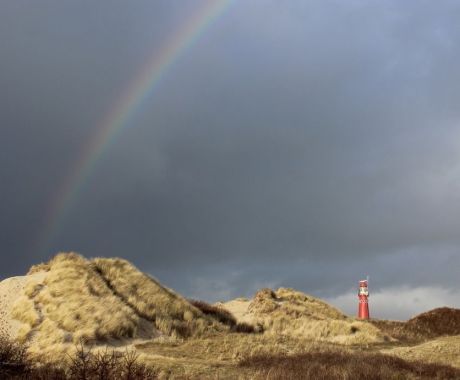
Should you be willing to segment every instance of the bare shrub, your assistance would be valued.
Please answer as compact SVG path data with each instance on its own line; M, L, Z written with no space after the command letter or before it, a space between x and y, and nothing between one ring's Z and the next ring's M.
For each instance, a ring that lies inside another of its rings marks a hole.
M134 352L127 351L123 352L112 351L106 350L93 353L91 348L87 348L81 343L77 348L76 354L70 358L70 364L67 370L69 380L70 379L95 380L101 379L115 379L138 380L156 379L158 376L158 372L150 368L138 361L138 355Z
M30 365L27 354L27 347L17 342L10 340L6 336L0 335L0 379L11 378L18 375L28 373L30 370Z
M86 348L82 342L76 348L75 354L70 356L68 362L63 362L61 367L53 363L40 363L28 356L26 346L8 339L4 336L0 336L0 379L68 380L95 380L116 379L137 380L158 379L157 371L138 361L139 356L134 352L130 351L120 352L113 350L111 351L107 349L103 351L93 352L91 348Z

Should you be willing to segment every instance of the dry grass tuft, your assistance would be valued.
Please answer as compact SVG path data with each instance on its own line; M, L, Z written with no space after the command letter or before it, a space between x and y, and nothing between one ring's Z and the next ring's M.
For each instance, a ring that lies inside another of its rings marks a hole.
M248 310L255 314L261 314L272 313L280 307L280 303L276 294L273 290L266 288L260 290L255 294L254 298L250 304Z
M256 379L326 379L335 380L350 379L365 380L372 379L376 380L393 379L452 379L460 377L460 370L449 366L434 364L428 364L420 362L408 362L402 359L377 353L347 352L332 350L326 351L314 351L290 356L284 355L259 355L246 358L240 361L239 366L245 368L250 368L257 371Z
M30 275L41 272L48 272L50 269L50 267L48 263L42 263L38 264L32 265L27 274L28 275Z

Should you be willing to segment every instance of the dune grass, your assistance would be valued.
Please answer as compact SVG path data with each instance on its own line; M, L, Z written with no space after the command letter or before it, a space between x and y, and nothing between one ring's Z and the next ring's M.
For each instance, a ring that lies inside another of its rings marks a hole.
M109 343L114 340L121 341L128 339L149 339L162 336L173 339L184 338L206 334L226 331L230 328L205 315L184 298L164 287L155 280L137 270L134 266L122 259L97 259L90 261L75 253L61 253L45 264L32 268L31 273L45 272L45 276L31 276L27 281L23 293L13 305L11 316L22 323L18 333L18 339L22 342L28 342L30 351L43 358L52 357L56 351L62 356L68 353L72 345L81 341L88 343Z
M38 349L61 343L75 343L81 340L89 342L111 339L133 338L136 334L142 318L126 305L108 289L105 283L91 267L86 259L76 254L60 254L55 257L47 264L49 268L42 283L29 282L25 288L25 295L17 300L13 307L12 315L29 327L21 329L19 338L24 341L33 337Z
M157 280L143 273L126 260L120 259L108 259L100 258L92 260L92 265L105 281L108 287L121 299L140 316L154 323L157 329L168 336L183 338L227 330L225 326L208 317L183 297L171 290L162 286Z
M384 353L397 356L407 360L416 360L425 362L446 364L451 365L460 369L460 335L454 336L446 336L426 341L417 345L401 346L397 346L383 350Z
M296 318L303 317L308 317L309 319L322 320L326 319L343 320L348 318L337 309L326 303L316 298L290 288L280 288L276 291L269 289L263 289L257 292L250 304L248 310L255 314L280 313Z
M255 322L260 322L268 335L279 336L288 335L292 337L304 338L314 341L324 341L346 345L355 344L363 344L384 342L385 338L378 328L368 323L355 320L347 317L337 309L320 300L295 290L287 288L281 288L276 291L269 289L263 289L257 293L248 306L248 312L252 314Z

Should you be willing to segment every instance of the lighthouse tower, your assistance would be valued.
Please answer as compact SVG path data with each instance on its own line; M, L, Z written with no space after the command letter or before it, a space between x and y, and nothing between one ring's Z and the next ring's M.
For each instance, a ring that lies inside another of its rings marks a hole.
M358 317L360 319L369 319L369 310L368 299L369 295L368 286L368 280L361 280L359 283L359 289L358 296L359 300Z

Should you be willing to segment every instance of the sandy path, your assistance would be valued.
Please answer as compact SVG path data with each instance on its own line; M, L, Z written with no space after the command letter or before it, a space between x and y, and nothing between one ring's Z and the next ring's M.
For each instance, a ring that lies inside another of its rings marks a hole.
M0 333L3 333L12 338L16 337L17 332L21 325L21 323L10 316L10 312L15 301L23 294L23 290L29 280L43 281L46 275L43 271L32 275L24 276L19 276L6 279L0 282Z
M221 304L224 308L231 312L234 315L238 322L252 323L254 321L254 317L249 311L248 313L248 308L251 302L248 300L236 299Z

